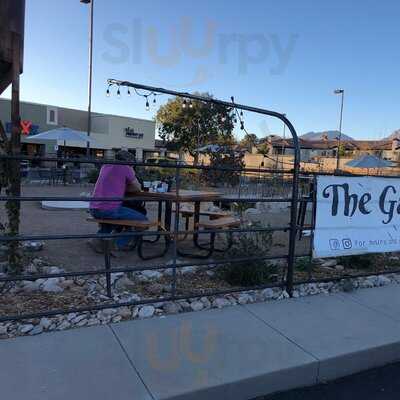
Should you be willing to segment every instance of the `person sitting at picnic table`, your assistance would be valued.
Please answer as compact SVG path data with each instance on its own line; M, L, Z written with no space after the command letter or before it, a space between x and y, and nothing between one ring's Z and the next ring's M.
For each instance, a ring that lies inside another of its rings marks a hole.
M120 165L105 164L102 167L93 192L92 198L121 198L125 197L125 193L133 193L141 191L141 186L132 167L128 165ZM133 220L142 221L147 221L147 217L138 211L124 206L122 201L97 201L90 202L89 211L92 216L96 219ZM116 239L115 243L118 250L129 250L132 237L121 237ZM115 156L116 160L129 162L133 161L133 155L129 152L125 150L119 150ZM93 250L97 252L102 252L102 241L98 239L91 239L88 243ZM108 234L112 232L114 228L112 225L105 224L100 226L99 234Z

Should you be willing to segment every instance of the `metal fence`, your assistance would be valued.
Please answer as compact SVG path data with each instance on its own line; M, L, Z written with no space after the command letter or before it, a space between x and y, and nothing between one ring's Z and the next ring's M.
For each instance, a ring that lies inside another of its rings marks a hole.
M40 161L50 163L67 163L92 164L98 167L104 164L117 164L130 165L135 168L143 167L166 168L173 170L176 194L174 223L170 226L158 231L141 230L125 233L98 234L94 233L82 234L21 234L14 236L0 235L0 243L5 243L46 240L46 241L63 240L98 238L104 240L104 267L93 270L84 270L51 274L32 274L0 276L0 284L11 282L52 278L81 278L100 275L106 278L106 292L109 299L102 304L95 304L83 307L72 307L65 309L55 309L39 312L0 316L0 322L37 318L75 312L83 312L128 306L166 302L199 297L199 293L179 293L177 286L179 269L191 266L223 265L257 261L263 262L279 259L286 259L286 268L281 279L277 282L254 287L241 287L217 290L202 291L201 296L213 296L231 293L275 287L285 288L290 296L293 292L295 261L296 257L311 257L312 236L308 248L300 254L296 252L297 244L304 230L314 231L315 190L312 190L314 177L310 175L300 176L299 170L300 162L300 151L296 131L284 114L238 104L152 87L112 80L109 84L132 87L220 105L253 112L277 118L284 122L291 132L295 148L293 170L281 170L200 166L147 164L138 162L125 162L101 159L82 159L41 157ZM186 235L214 235L222 231L215 229L181 229L180 218L181 203L180 199L182 171L189 170L217 170L241 175L238 187L234 189L227 188L223 198L223 202L240 204L253 203L285 203L290 205L290 217L288 223L275 226L259 227L232 227L224 228L223 233L231 235L238 235L246 233L283 232L288 233L288 246L282 254L266 255L257 255L241 258L224 258L220 260L203 259L179 263L179 237ZM143 299L139 301L117 302L113 300L112 273L132 273L148 270L161 270L172 269L170 293L166 296ZM136 265L128 267L113 267L108 244L111 240L122 237L135 237L142 241L156 236L164 241L172 251L169 261L150 266ZM106 198L43 196L0 196L0 202L12 201L16 204L34 201L124 201L132 198ZM39 160L39 159L21 155L6 156L2 155L0 162ZM311 279L311 275L305 280L297 283L333 281L337 278ZM172 201L164 200L165 210L172 211ZM306 225L306 210L311 208L311 222ZM278 190L272 191L271 181L275 183ZM139 197L135 200L149 200L146 196ZM160 207L157 218L161 218Z

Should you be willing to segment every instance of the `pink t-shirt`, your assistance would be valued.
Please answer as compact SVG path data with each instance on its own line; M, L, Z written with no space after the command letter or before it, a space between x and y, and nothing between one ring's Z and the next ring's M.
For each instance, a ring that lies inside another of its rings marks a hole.
M124 197L127 184L132 183L136 181L135 173L131 167L126 165L103 165L96 183L92 197L104 198L111 197ZM121 206L122 201L94 201L90 202L90 209L109 210L115 209Z

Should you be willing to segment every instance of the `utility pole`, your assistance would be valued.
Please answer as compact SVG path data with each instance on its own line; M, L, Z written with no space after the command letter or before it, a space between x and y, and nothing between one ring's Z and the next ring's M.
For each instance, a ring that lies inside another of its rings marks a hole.
M93 26L94 4L94 0L80 0L80 2L86 4L90 4L89 17L89 51L88 74L88 103L87 126L87 136L90 137L91 131L91 113L92 91L92 86L93 64ZM88 157L90 157L90 144L87 140L86 155Z
M344 102L344 90L342 89L338 89L334 91L334 94L339 95L341 95L341 103L340 114L339 131L338 142L336 158L336 170L339 170L339 165L340 157L339 152L340 154L341 137L342 133L343 110Z

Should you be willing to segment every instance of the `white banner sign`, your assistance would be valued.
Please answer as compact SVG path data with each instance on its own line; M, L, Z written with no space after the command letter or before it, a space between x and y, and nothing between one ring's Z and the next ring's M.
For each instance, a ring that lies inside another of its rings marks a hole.
M313 249L313 256L318 258L367 253L393 252L400 251L400 178L360 177L317 176L316 216Z

